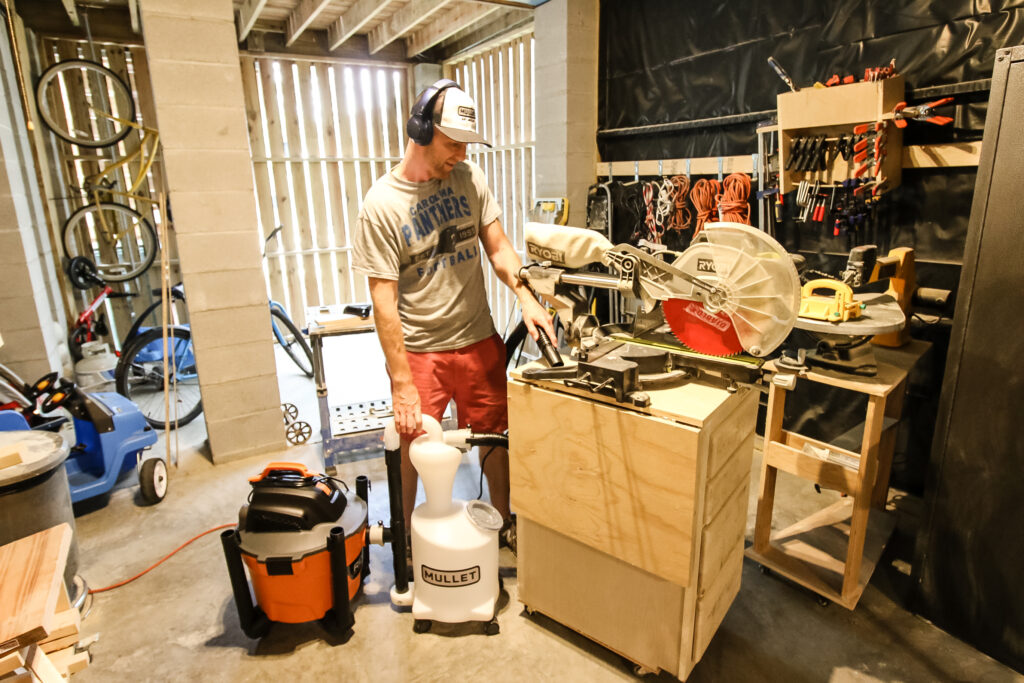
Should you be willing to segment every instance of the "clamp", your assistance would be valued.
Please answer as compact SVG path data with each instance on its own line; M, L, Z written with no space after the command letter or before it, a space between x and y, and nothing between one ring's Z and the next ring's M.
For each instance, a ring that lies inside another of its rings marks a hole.
M898 103L893 110L893 121L898 128L906 128L908 119L923 120L936 125L945 125L954 121L952 117L936 115L934 109L949 103L953 101L954 97L946 97L929 103L912 107L908 107L905 101Z

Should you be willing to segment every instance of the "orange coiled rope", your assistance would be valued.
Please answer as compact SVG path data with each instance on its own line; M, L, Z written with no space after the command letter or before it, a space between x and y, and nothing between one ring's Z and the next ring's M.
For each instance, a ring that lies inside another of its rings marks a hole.
M694 236L703 229L706 222L717 219L717 205L718 197L721 193L721 186L716 179L700 179L693 185L690 195L691 200L696 211L696 220L694 230Z
M735 222L750 225L750 209L749 200L751 189L751 177L744 173L733 173L725 178L722 188L722 193L717 197L718 208L722 221Z

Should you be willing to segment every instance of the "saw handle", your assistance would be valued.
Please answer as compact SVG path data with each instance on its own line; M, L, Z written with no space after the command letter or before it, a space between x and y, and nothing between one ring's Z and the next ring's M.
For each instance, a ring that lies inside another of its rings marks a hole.
M550 339L545 330L538 326L537 328L538 336L537 342L543 356L550 367L560 367L565 364L559 353Z

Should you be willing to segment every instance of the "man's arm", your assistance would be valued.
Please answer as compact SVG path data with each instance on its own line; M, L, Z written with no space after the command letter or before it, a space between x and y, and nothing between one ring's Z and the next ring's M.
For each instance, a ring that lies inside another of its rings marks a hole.
M421 405L419 395L413 380L404 342L404 336L398 311L398 284L396 280L392 280L369 277L368 281L373 308L376 331L384 354L392 385L393 410L396 428L400 435L413 436L422 429Z
M537 330L538 326L544 329L551 340L555 340L556 336L551 317L544 306L535 298L532 292L519 277L519 272L523 265L518 255L503 230L500 220L496 220L481 229L480 238L489 259L497 275L516 295L520 303L523 319L533 339L538 339Z

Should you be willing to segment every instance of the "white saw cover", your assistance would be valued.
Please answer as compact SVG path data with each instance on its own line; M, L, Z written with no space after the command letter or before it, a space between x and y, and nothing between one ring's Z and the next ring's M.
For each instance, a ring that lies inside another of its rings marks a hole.
M534 222L526 222L525 227L525 235L526 251L528 259L539 262L549 262L555 266L573 269L581 268L589 264L600 262L605 252L614 246L609 240L600 233L591 229Z

